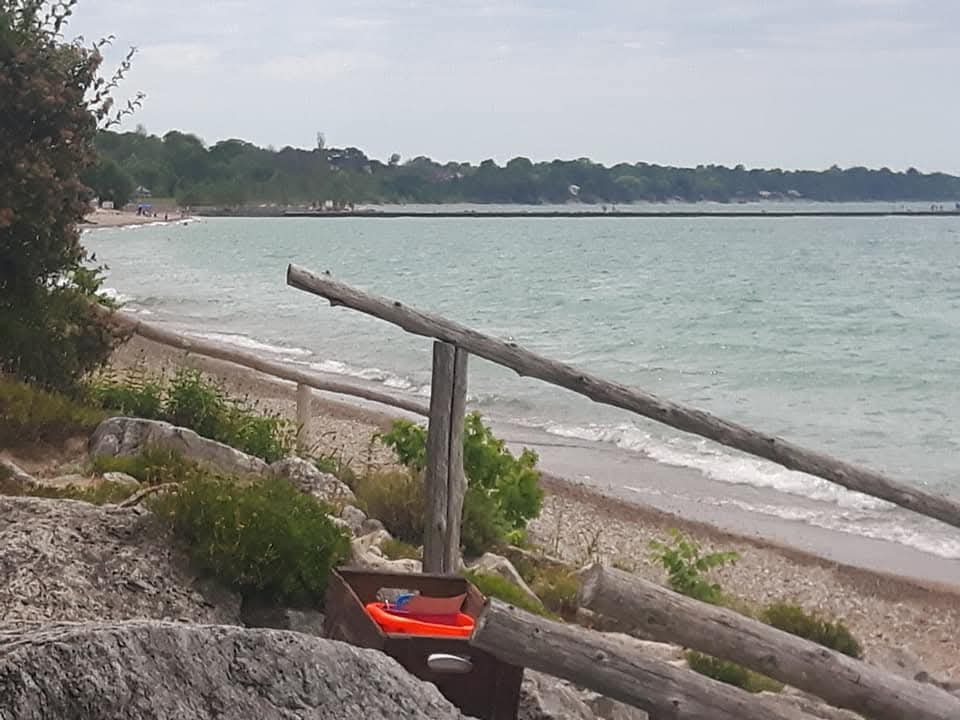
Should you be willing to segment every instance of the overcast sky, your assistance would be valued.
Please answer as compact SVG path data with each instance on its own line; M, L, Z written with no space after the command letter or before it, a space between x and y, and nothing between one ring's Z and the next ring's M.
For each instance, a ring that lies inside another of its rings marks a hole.
M133 121L160 135L173 128L196 133L209 142L236 136L263 145L312 147L320 130L332 146L356 145L375 157L428 155L439 160L505 160L520 154L535 160L587 156L604 163L644 161L683 165L712 164L821 168L836 164L960 172L960 0L542 0L384 0L327 2L319 0L81 0L69 31L90 38L115 34L117 50L135 44L140 50L125 90L142 89L149 98Z

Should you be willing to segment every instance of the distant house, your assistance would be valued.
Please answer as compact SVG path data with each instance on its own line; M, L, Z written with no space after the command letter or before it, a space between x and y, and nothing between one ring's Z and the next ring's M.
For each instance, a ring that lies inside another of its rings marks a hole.
M152 191L148 188L141 185L136 188L135 192L135 196L139 198L148 198L152 197Z

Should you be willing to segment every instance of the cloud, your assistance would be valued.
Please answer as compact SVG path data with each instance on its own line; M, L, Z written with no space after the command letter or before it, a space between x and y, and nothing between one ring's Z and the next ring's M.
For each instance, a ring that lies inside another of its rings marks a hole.
M139 49L135 67L139 70L146 69L156 69L174 72L192 72L210 69L211 65L215 64L221 56L220 50L212 46L198 43L163 43L145 46Z
M383 60L380 56L370 53L333 50L294 55L282 55L268 59L259 65L258 72L262 77L278 82L321 82L349 75L364 70L374 69L383 65Z

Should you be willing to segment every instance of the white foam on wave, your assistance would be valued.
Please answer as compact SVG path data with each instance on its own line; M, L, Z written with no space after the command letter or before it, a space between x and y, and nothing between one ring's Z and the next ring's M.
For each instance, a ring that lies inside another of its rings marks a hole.
M279 356L292 357L306 357L313 353L306 348L278 346L260 341L241 334L209 332L188 332L194 337L222 342L240 348Z
M430 386L418 384L411 379L376 367L362 368L355 367L339 360L327 359L317 362L308 363L310 367L321 372L333 374L343 375L381 384L388 388L429 398Z
M118 303L130 303L134 298L113 288L107 287L99 288L98 295Z
M666 464L696 469L711 479L732 484L743 484L770 489L815 500L832 503L844 508L879 510L890 509L892 505L882 500L844 489L823 479L786 469L776 464L737 453L705 440L691 439L680 437L666 439L658 438L636 426L628 423L615 426L592 425L584 426L569 426L547 422L544 431L558 436L612 444L624 449L640 452L653 459Z

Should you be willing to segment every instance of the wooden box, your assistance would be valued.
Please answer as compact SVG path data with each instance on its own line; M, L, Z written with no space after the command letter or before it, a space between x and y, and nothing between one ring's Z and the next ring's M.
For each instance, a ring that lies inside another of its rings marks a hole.
M379 591L384 588L397 588L417 591L430 597L451 597L467 594L462 612L477 618L486 600L474 586L459 576L379 572L362 569L343 568L331 574L326 601L325 633L328 638L382 651L394 658L413 675L436 685L443 695L465 714L483 720L514 720L517 713L523 668L499 660L487 652L471 647L466 638L425 637L384 633L365 611L364 605L377 601ZM468 672L458 673L434 672L427 663L429 656L439 653L467 658L471 667Z

